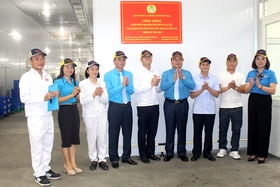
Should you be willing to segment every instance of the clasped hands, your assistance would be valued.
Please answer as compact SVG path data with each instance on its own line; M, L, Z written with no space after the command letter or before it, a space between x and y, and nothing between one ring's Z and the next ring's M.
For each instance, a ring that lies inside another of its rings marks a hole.
M154 75L151 81L151 86L158 86L159 83L161 79L160 80L160 76Z
M256 83L256 85L259 89L262 85L261 86L260 81L257 75L255 77ZM252 88L254 85L254 79L253 78L249 78L249 81Z
M235 81L233 79L232 81L228 83L228 87L226 88L231 89L229 88L235 89L236 87Z
M184 79L184 76L182 72L182 68L176 68L173 79L175 83L177 80L179 76L180 79Z
M203 90L201 91L207 90L211 87L207 84L209 83L205 81L204 82L201 88Z
M128 78L127 76L123 76L122 82L122 86L128 86L129 83Z
M80 88L76 86L76 88L75 86L72 92L73 97L76 97L80 92Z
M95 92L92 94L94 98L96 96L101 96L103 92L104 92L102 87L96 87Z

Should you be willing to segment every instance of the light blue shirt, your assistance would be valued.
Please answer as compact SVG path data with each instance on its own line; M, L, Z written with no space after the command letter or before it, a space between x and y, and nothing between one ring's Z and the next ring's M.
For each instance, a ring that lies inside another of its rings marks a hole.
M123 101L122 94L122 90L124 87L121 82L120 77L119 71L115 68L114 69L108 72L104 75L104 81L106 84L109 100L110 101L118 103L124 103ZM134 92L133 86L133 82L132 73L128 71L124 70L122 72L123 77L127 76L128 78L128 85L125 87L126 89L127 102L131 101L131 96Z
M58 86L58 88L60 92L60 97L63 97L68 95L72 93L74 89L75 85L74 84L74 79L71 77L70 76L71 80L71 84L63 77L61 78L60 78L56 80L55 80L54 84L57 84ZM73 97L68 100L64 102L58 103L60 104L64 104L68 103L68 104L77 102L76 98L74 97ZM76 86L79 86L79 84L76 80Z
M275 71L264 69L262 73L262 78L259 78L261 86L262 85L268 87L270 86L270 83L274 83L277 84L277 79L274 72ZM251 70L248 74L246 80L246 82L249 82L249 78L253 78L254 80L254 85L251 90L250 93L256 93L266 95L272 95L260 89L256 86L256 82L255 79L258 72L258 71L256 68L255 70Z
M204 90L201 94L194 98L193 109L193 114L216 114L216 99L208 90ZM209 86L210 87L214 90L218 91L220 90L219 86L219 82L217 77L213 75L209 74L208 75L206 79L200 74L196 76L192 78L194 79L195 85L195 89L191 91L193 92L197 91L201 89L204 82L207 82Z
M174 84L175 86L174 77L175 69L173 68L164 72L163 72L161 81L160 85L160 89L165 92L164 94L165 98L172 100L175 100L174 95ZM179 100L185 99L189 97L190 93L189 89L190 90L193 90L195 86L191 73L187 70L183 70L182 68L182 72L185 78L184 80L183 80L178 77L179 81Z

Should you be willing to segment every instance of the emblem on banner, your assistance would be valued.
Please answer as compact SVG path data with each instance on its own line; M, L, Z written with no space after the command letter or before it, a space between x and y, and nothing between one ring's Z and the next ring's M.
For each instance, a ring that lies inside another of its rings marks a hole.
M151 4L147 6L147 12L150 14L154 14L156 11L156 6L152 4Z

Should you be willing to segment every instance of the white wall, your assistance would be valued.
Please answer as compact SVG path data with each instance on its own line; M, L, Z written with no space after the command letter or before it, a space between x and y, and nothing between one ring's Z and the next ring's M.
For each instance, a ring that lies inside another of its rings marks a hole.
M272 109L272 124L274 124L271 128L271 133L270 140L269 153L280 158L280 139L279 135L280 131L280 126L277 124L279 124L280 116L279 117L280 109L280 100L274 99L273 98Z
M139 57L141 51L145 49L150 50L153 54L153 68L157 69L161 72L171 68L170 59L172 53L177 50L182 52L185 59L183 68L189 70L194 75L199 74L198 64L199 57L206 56L212 61L210 73L216 75L225 69L226 56L231 53L237 54L239 60L239 64L237 70L245 74L251 69L251 65L256 48L256 38L258 38L258 31L254 28L258 27L257 19L258 7L257 0L213 0L209 1L201 0L182 0L182 12L183 40L182 44L121 44L120 11L120 0L94 0L94 48L95 60L101 64L101 77L103 77L104 73L114 68L113 61L113 55L116 50L123 50L128 57L125 69L134 72L136 68L140 68L141 64ZM165 142L165 125L162 107L164 98L162 93L160 96L160 105L161 111L158 132L156 139L156 143ZM190 107L188 124L187 125L187 142L191 142L187 146L187 152L192 150L193 127L191 114L193 101L189 98ZM241 139L247 139L247 95L243 96L244 112L244 121L242 131ZM132 143L137 145L137 120L135 98L132 98L134 116ZM218 115L217 113L214 129L213 139L218 140ZM138 156L138 148L133 147L133 154ZM246 147L246 141L241 141L241 147ZM214 143L214 149L217 149L217 143ZM160 152L160 148L156 148L156 153ZM120 136L120 145L122 142L122 136ZM217 107L220 101L217 100Z

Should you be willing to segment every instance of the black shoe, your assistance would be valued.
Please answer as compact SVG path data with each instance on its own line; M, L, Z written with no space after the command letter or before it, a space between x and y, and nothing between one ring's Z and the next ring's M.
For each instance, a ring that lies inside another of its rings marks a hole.
M103 170L108 170L109 168L107 164L103 161L101 162L99 162L99 167Z
M112 167L116 169L120 168L119 167L119 165L118 161L113 161L112 163Z
M47 178L46 176L41 176L39 177L35 177L35 182L41 186L50 186L51 184L51 183Z
M204 155L204 158L208 159L210 161L216 161L216 159L210 154L208 155Z
M163 161L166 162L170 161L173 157L173 154L172 156L166 155Z
M97 166L97 162L96 161L92 161L90 166L89 167L90 170L95 170Z
M137 165L138 163L134 161L130 158L124 161L121 162L126 163L127 163L131 165Z
M262 164L265 163L265 159L264 157L261 161L259 158L258 163L258 164Z
M162 159L154 155L150 155L149 157L148 155L148 158L153 160L158 161Z
M191 157L191 161L197 161L197 160L199 157L200 156L194 155Z
M139 159L144 163L150 163L150 160L148 158L144 157Z
M46 177L49 179L60 179L61 177L61 175L56 173L51 170L50 170L46 172Z
M250 162L257 160L257 156L250 156L248 159L249 163Z
M180 155L178 156L182 161L187 162L188 161L188 157L185 155Z

